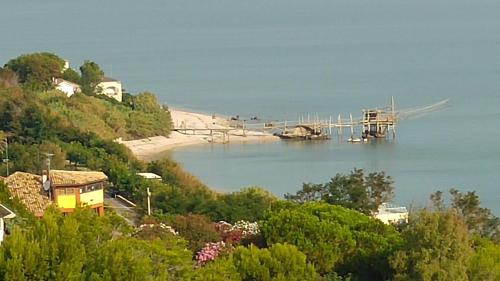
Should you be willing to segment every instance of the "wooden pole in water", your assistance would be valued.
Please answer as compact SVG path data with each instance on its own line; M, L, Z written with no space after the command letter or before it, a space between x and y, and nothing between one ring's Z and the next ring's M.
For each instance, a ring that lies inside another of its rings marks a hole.
M339 113L338 118L338 134L340 138L342 134L342 123L341 116Z
M332 135L332 117L330 114L329 121L329 134Z

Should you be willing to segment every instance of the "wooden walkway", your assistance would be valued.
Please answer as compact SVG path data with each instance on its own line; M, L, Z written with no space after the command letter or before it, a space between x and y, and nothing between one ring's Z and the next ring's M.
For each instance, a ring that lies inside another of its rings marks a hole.
M344 118L339 114L335 120L332 116L326 119L322 119L316 114L314 119L301 117L297 120L269 121L259 122L254 120L250 121L244 120L232 120L229 127L216 126L203 128L187 127L183 125L172 130L185 134L199 134L212 136L212 140L215 133L223 136L224 140L228 139L231 133L242 132L239 134L245 136L247 131L272 133L281 132L300 126L307 127L327 133L331 136L335 134L342 136L346 128L351 137L355 134L368 134L375 137L386 137L390 131L395 138L396 126L400 120L409 118L441 109L446 106L449 100L446 100L427 106L398 111L396 110L393 97L390 104L387 108L362 110L362 116L354 119L351 113L348 118Z

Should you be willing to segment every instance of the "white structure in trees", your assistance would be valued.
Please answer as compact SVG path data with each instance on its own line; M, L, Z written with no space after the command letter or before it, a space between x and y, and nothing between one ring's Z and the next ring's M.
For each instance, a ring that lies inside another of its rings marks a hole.
M120 102L122 102L122 86L121 82L115 79L108 77L104 76L102 82L97 85L97 86L100 90L100 94L103 94Z
M78 84L65 80L61 78L53 78L53 82L56 89L61 91L65 93L68 97L70 97L76 93L77 93L81 92L81 88Z
M408 222L408 212L406 207L399 206L395 206L387 203L382 203L379 207L377 213L374 214L374 217L380 220L386 224L399 224Z
M141 172L143 173L138 173L136 174L144 178L154 180L160 180L161 182L162 178L162 177L154 173L146 172Z
M4 219L11 219L17 216L10 210L6 207L4 205L0 204L0 245L2 241L3 241L5 232L5 226Z

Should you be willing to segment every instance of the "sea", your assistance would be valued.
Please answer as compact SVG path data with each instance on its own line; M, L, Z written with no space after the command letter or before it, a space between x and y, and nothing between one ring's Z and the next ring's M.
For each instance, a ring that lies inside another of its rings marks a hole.
M476 191L485 206L500 214L500 0L251 0L97 0L75 1L3 0L0 5L0 65L21 54L42 51L53 52L70 61L72 67L77 68L86 60L96 61L109 76L120 80L130 93L150 91L158 95L161 102L173 107L245 118L253 116L270 120L297 120L308 115L324 118L353 115L359 117L363 108L384 107L394 95L397 108L410 108L450 99L445 109L402 121L398 125L396 139L365 144L346 143L346 130L342 141L335 137L325 142L275 142L194 146L177 149L169 154L190 172L215 189L230 192L249 186L260 186L279 196L297 191L305 182L322 183L339 173L348 173L354 168L361 168L368 172L384 171L395 180L395 203L416 207L425 206L432 191L454 188L464 191Z

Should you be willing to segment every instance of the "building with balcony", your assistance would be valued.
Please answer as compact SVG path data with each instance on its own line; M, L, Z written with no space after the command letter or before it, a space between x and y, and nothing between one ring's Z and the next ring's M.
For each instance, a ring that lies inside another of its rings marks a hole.
M100 94L102 94L114 99L120 102L122 102L122 85L120 81L109 77L104 76L102 80L97 86L100 90Z
M104 188L108 185L107 177L104 173L91 171L73 171L51 170L48 178L33 174L21 172L17 172L4 179L6 185L10 194L21 201L31 213L38 217L42 217L46 208L54 203L63 213L73 212L79 206L92 208L99 215L104 215Z
M107 185L107 177L103 172L82 171L51 170L49 178L51 186L53 200L63 213L72 212L78 206L82 206L91 208L100 215L104 215L104 189Z

